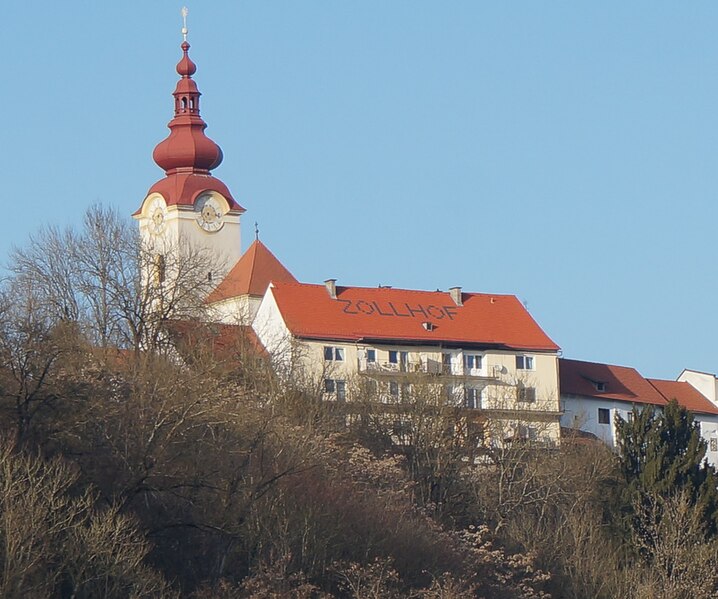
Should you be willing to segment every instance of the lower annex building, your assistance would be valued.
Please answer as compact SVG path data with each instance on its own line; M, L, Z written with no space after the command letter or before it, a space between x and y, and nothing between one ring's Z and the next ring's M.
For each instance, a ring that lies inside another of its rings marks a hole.
M679 376L677 381L645 378L634 368L623 366L566 359L560 358L559 362L561 403L561 424L565 431L579 431L603 442L613 449L617 448L617 435L615 418L630 419L634 408L662 410L669 401L674 400L691 412L706 443L706 460L718 467L718 404L708 391L717 389L715 376L686 370Z

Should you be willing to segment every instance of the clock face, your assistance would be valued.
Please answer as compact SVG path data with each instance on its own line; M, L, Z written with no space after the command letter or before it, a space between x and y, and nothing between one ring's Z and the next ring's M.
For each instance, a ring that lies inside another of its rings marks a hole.
M223 227L222 212L219 203L215 198L210 195L203 195L198 198L195 208L197 216L196 216L198 225L204 230L208 232L217 231Z
M161 234L164 230L166 213L166 208L164 202L159 198L155 198L152 202L150 207L149 214L150 218L149 227L150 232L155 235Z

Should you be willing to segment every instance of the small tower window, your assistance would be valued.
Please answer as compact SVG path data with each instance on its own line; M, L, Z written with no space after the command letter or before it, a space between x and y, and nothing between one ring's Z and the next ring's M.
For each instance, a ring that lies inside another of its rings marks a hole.
M186 110L187 106L187 98L185 97L184 96L181 100L181 106L183 111Z
M207 281L211 283L213 279L213 276L212 271L208 271L207 276Z
M155 258L155 274L157 282L161 284L165 282L166 276L166 261L164 255L159 254Z
M193 110L194 110L195 106L195 102L194 98L190 98L190 109Z

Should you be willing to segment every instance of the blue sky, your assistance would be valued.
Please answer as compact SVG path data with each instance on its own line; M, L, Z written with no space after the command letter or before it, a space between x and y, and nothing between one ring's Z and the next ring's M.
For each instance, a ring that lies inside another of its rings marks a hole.
M225 162L215 171L245 208L243 245L250 243L256 219L263 240L300 280L316 283L333 276L342 284L434 289L460 285L464 290L516 294L568 357L631 365L647 376L673 378L685 367L718 372L716 233L718 229L718 69L717 2L506 2L397 0L333 1L217 0L189 5L189 36L208 134L224 149ZM87 206L100 201L131 215L161 171L151 160L152 149L167 133L179 55L181 3L157 0L41 2L8 0L0 18L3 120L0 160L5 218L0 220L0 251L3 255L43 224L77 224Z

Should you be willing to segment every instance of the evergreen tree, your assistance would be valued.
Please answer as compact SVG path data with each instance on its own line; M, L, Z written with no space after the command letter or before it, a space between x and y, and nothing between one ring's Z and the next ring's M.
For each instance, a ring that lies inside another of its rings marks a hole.
M718 479L714 468L705 461L706 444L700 435L699 424L693 420L692 414L673 400L667 404L662 413L649 406L640 411L634 407L632 417L627 422L617 415L616 422L620 467L627 484L624 495L624 507L632 514L631 523L634 532L641 535L641 524L635 516L637 511L680 495L685 496L699 513L704 524L706 537L714 537L718 532Z

